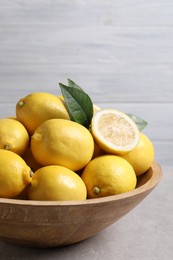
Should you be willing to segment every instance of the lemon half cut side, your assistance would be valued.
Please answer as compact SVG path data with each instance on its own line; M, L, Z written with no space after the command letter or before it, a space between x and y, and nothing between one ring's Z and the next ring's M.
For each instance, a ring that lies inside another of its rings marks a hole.
M139 141L139 131L137 126L133 120L127 115L123 112L113 109L105 109L97 112L93 117L91 123L91 131L95 140L101 148L105 151L109 153L116 154L123 154L130 151L136 147Z

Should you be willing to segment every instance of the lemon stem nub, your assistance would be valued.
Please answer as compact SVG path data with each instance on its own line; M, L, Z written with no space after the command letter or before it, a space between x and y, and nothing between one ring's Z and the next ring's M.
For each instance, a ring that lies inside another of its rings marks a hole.
M30 171L30 177L32 178L34 174L34 173L31 169Z
M5 150L9 150L10 151L12 147L11 146L10 144L4 144L4 148Z
M96 186L93 187L93 191L95 194L99 194L100 192L100 188Z
M18 108L19 108L23 107L24 103L21 99L17 104Z

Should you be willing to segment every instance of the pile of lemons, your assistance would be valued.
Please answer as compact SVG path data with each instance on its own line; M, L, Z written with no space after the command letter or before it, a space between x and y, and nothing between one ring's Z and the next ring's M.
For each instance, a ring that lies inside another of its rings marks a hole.
M0 119L0 198L11 198L37 200L85 200L88 198L95 198L118 194L133 190L136 186L138 176L146 172L152 164L154 159L154 148L150 139L138 130L137 126L131 118L123 112L113 109L101 109L94 105L94 113L89 130L75 121L70 120L63 97L43 92L36 92L28 95L17 102L16 107L16 116L13 118L6 118Z

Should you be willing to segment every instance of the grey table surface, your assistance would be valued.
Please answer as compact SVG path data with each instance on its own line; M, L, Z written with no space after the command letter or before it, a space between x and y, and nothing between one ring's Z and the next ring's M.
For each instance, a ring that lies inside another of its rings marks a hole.
M79 83L91 97L94 103L104 108L114 108L137 115L148 121L148 126L144 131L154 143L155 151L155 158L163 168L163 177L160 183L156 188L145 200L126 216L111 226L90 239L74 245L61 248L45 249L25 248L3 242L0 242L0 259L111 259L126 260L130 259L139 260L173 260L173 154L173 122L172 118L173 112L173 0L167 0L92 0L0 0L0 117L15 115L15 105L20 98L34 91L42 91L60 94L58 82L66 83L68 77Z

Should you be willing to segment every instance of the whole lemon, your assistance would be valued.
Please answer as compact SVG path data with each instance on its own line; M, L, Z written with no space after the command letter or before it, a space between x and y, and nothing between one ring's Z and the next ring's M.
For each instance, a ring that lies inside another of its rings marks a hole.
M82 169L91 159L93 155L94 147L94 143L93 138L91 134L88 129L81 125L75 122L69 120L59 119L51 119L46 121L36 129L34 133L31 138L31 150L33 155L37 162L44 166L54 164L63 166L75 171Z
M124 159L118 156L114 155L104 155L95 158L88 163L83 172L81 176L87 188L88 198L95 198L118 194L126 192L133 190L136 186L137 180L135 173L132 166Z
M27 131L25 127L18 121L14 119L6 118L4 119L0 119L0 149L3 149L12 151L22 156L29 145L29 136Z
M0 149L0 197L3 198L12 198L17 196L24 191L24 190L32 180L32 174L31 170L20 156L10 151L5 151L7 150Z
M50 166L46 166L41 168L36 171L34 175L30 186L28 190L28 195L29 199L34 200L43 200L52 201L57 200L61 201L68 200L86 200L87 193L85 184L84 183L80 177L74 172L62 166L52 165Z
M30 134L33 134L37 127L45 121L49 119L56 118L70 119L63 100L56 96L52 94L43 92L36 92L28 95L18 101L16 107L16 116L19 121L22 122Z
M121 156L124 158L132 165L134 169L137 176L138 176L146 172L151 166L154 160L154 147L151 141L145 134L141 133L140 134L140 139L138 145L131 151Z

